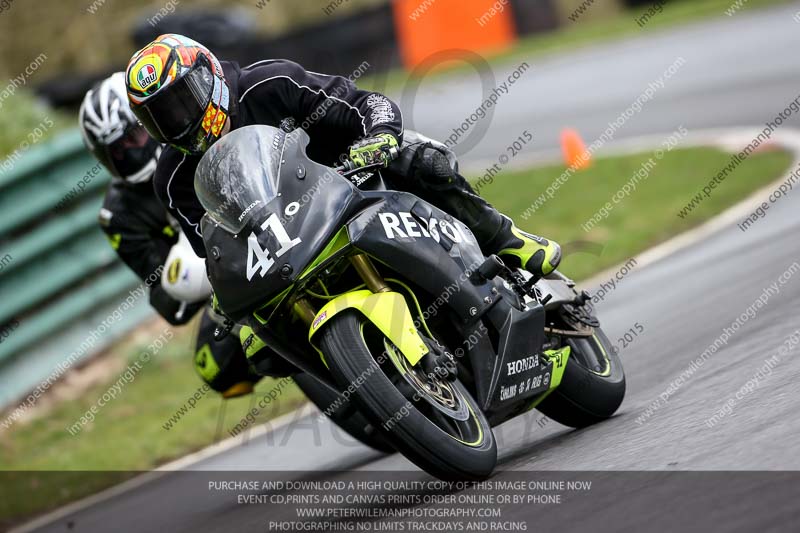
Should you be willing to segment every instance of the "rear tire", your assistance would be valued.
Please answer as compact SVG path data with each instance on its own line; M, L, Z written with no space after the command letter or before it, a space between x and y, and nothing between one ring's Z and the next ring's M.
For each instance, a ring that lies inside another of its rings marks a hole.
M454 400L466 415L463 420L456 421L427 406L429 402L423 398L412 402L398 387L404 387L405 377L398 372L394 375L395 365L391 362L384 362L383 367L376 362L387 350L383 352L368 343L381 334L359 313L353 310L344 312L330 320L321 338L321 348L334 377L343 390L349 389L365 416L377 427L386 433L397 450L427 472L441 479L456 480L478 480L487 478L494 469L497 459L497 448L491 428L474 399L457 380L450 385ZM449 427L451 432L446 431L439 424ZM432 415L422 410L435 411ZM438 416L438 424L432 420ZM365 334L366 327L371 329Z
M342 399L335 393L308 374L303 373L293 376L294 381L323 414L339 401L340 405L327 415L330 420L349 435L366 446L383 453L390 454L396 451L383 434L378 431L364 416L353 403Z
M548 417L564 425L576 428L583 428L610 418L618 409L624 398L626 387L624 371L619 357L613 352L611 343L600 328L596 328L593 336L586 338L569 338L566 343L572 348L561 383L537 408Z

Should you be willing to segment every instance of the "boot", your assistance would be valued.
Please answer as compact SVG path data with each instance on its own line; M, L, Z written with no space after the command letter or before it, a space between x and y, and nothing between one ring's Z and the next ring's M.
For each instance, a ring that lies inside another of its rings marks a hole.
M558 267L561 259L561 249L558 243L523 231L516 227L509 218L503 217L503 226L493 241L486 245L503 259L506 264L513 267L522 267L536 277L543 277L549 274Z

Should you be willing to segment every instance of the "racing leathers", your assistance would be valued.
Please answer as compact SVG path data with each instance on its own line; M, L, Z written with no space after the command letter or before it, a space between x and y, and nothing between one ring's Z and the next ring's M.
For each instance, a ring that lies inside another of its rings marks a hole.
M222 393L243 382L254 383L259 379L251 372L240 343L232 336L216 342L213 335L217 325L204 302L189 305L180 313L181 303L170 296L161 285L161 273L171 248L177 242L179 229L156 198L150 181L134 184L115 177L108 187L99 216L99 224L119 257L140 279L149 281L149 303L163 318L173 325L186 324L201 308L206 307L199 325L194 357L196 370L212 389Z

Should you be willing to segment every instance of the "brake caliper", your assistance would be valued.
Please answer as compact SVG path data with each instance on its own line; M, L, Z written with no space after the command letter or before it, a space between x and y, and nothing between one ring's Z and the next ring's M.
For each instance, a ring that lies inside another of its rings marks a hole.
M457 380L457 365L454 357L446 348L436 341L423 336L422 337L431 351L422 359L423 368L426 374L431 378L439 377L451 382Z

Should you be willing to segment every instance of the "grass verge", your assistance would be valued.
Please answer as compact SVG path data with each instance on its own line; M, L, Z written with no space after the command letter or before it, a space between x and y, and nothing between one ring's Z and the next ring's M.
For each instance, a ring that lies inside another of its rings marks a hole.
M0 530L5 523L53 508L96 492L145 471L229 437L229 432L276 384L276 380L265 378L257 386L255 395L226 401L225 409L221 409L223 400L212 390L205 392L191 409L188 405L189 398L203 385L193 368L192 355L195 328L187 326L175 330L175 336L164 349L143 366L132 381L123 385L120 393L98 410L93 420L73 435L67 429L77 422L119 378L125 367L144 351L147 343L129 348L129 358L122 357L110 381L90 388L74 400L58 403L43 416L18 424L9 431L0 433L0 486ZM263 423L300 406L306 400L296 385L281 388L281 394L257 413L254 425ZM30 498L31 489L35 489L36 498ZM22 491L13 487L28 487Z
M566 169L562 164L516 172L501 173L480 190L480 194L493 203L500 211L509 215L524 229L553 239L565 245L565 257L560 270L576 279L581 279L619 263L654 245L703 222L744 198L757 189L777 179L791 165L792 155L782 150L755 152L732 173L685 219L676 215L708 181L730 162L731 154L720 149L700 147L674 150L666 153L662 160L655 160L651 153L596 159L590 168L577 172L556 192L554 197L526 220L522 218L532 201ZM651 158L656 162L644 178L640 178L635 190L615 205L611 197L644 168ZM587 232L581 227L609 201L612 206L610 213ZM585 252L569 252L582 248Z
M93 387L75 400L58 404L44 416L0 434L0 470L16 470L19 474L4 472L5 497L0 498L0 523L49 509L95 492L132 476L137 471L146 470L227 437L228 433L252 407L253 397L229 400L221 419L222 400L210 390L193 407L174 419L201 384L192 367L191 349L194 332L188 327L177 329L175 339L138 373L135 379L124 387L119 397L105 405L91 422L73 436L68 429L108 390L110 382ZM755 152L685 220L676 215L698 190L729 161L730 154L714 148L692 148L669 151L630 195L614 206L610 214L587 233L580 227L651 158L651 153L597 159L589 169L579 172L560 188L556 196L525 222L520 218L531 203L565 168L558 165L500 174L480 191L502 211L517 219L521 227L552 238L564 244L586 241L596 243L592 253L567 254L563 264L564 272L579 279L635 256L640 252L715 215L762 186L775 180L791 165L792 155L782 151ZM256 416L260 423L292 410L304 401L301 391L292 385ZM256 400L275 387L275 380L265 379L257 386ZM30 492L12 487L36 488L36 498L19 496ZM129 351L130 361L143 351L143 345ZM172 416L174 424L165 430Z

